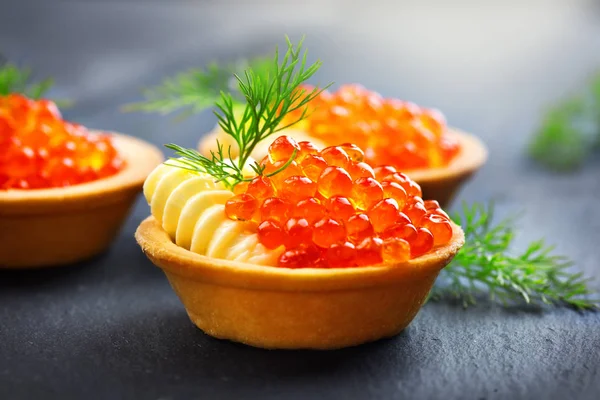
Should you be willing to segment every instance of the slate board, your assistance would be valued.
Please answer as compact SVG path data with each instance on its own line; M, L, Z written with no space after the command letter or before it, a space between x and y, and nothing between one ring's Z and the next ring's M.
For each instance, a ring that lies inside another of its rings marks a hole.
M0 6L0 50L10 59L36 66L39 76L52 75L58 80L54 95L77 100L76 106L64 112L66 117L92 127L137 135L157 144L172 141L191 146L215 123L208 112L176 124L169 117L121 113L118 106L138 99L139 87L158 82L163 76L219 58L225 59L268 51L287 32L295 38L306 32L310 57L324 60L319 81L359 82L386 95L399 97L442 109L452 124L481 136L491 148L490 162L462 192L457 202L496 199L500 215L525 210L519 246L543 235L558 246L558 251L573 256L579 269L598 279L600 231L600 159L593 159L576 175L553 175L539 169L523 158L523 149L545 103L578 87L600 63L600 17L596 1L540 2L521 6L519 2L451 3L439 0L422 4L375 2L310 1L284 5L274 1L245 6L231 2L26 2ZM485 302L469 310L447 303L427 304L407 331L392 339L333 352L267 351L210 338L194 327L161 272L141 254L131 235L149 210L141 198L110 251L86 263L56 270L0 273L0 399L185 399L189 398L386 399L414 398L419 399L594 399L600 391L600 314L558 310L504 309Z

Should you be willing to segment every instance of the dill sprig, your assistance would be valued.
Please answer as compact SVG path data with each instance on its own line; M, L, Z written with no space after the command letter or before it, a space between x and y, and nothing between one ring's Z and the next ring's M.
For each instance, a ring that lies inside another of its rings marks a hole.
M38 100L44 97L54 84L54 80L50 77L37 82L32 82L32 70L27 67L19 67L16 65L8 62L0 56L0 96L5 96L14 93L22 94L32 99ZM61 109L72 105L71 101L63 99L53 100Z
M145 101L124 105L123 110L127 112L131 111L154 112L164 115L177 111L182 111L181 117L186 117L192 114L214 107L216 102L220 99L220 92L232 92L232 96L235 102L241 105L245 99L236 82L235 75L243 75L244 71L249 68L253 70L255 74L266 77L272 66L271 57L256 57L251 59L241 59L235 62L225 63L211 62L204 68L193 68L166 79L158 85L142 91Z
M550 107L546 113L539 129L531 141L528 148L529 154L533 159L549 169L560 171L568 171L577 169L582 166L587 158L600 144L600 74L598 74L583 92L563 100Z
M54 83L51 77L38 82L31 82L31 76L32 72L30 68L20 68L11 63L0 63L0 95L8 95L12 93L18 93L23 94L32 99L38 99L45 95Z
M287 50L280 62L277 48L270 67L257 70L248 67L241 76L234 74L239 90L245 102L241 104L235 100L235 93L221 91L219 100L215 104L216 108L215 112L219 125L225 134L231 136L239 149L239 156L234 160L231 156L231 147L225 148L217 141L217 151L212 151L209 158L192 149L186 149L175 144L169 144L165 146L174 151L179 158L171 160L170 164L194 171L208 173L229 187L248 179L244 172L249 167L258 175L263 174L265 167L256 162L251 162L250 157L256 145L273 134L287 128L305 118L307 111L306 105L324 90L316 88L309 92L299 86L312 76L321 66L320 60L307 67L307 52L302 50L302 40L295 46L286 36ZM282 123L286 115L297 110L302 110L299 116L288 122ZM293 160L295 153L282 167L268 175L271 176L287 167Z
M487 293L493 301L498 301L505 305L521 302L556 305L563 304L579 309L588 309L597 308L600 303L600 299L589 299L593 292L588 286L589 279L581 273L571 271L572 263L568 258L553 253L554 247L546 245L543 240L534 241L521 253L513 254L511 249L515 236L515 218L508 218L493 225L494 211L493 204L485 205L476 203L470 206L464 205L461 213L453 216L454 221L463 227L466 241L464 246L449 265L441 272L439 284L433 290L433 297L448 296L461 300L465 307L474 303L478 296Z

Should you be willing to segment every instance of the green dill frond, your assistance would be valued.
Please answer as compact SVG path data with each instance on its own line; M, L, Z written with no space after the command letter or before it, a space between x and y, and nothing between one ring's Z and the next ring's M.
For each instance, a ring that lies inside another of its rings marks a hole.
M475 303L475 298L483 294L488 294L491 299L506 305L519 302L558 305L563 304L579 309L591 309L599 307L600 300L590 298L593 292L588 285L590 280L579 273L572 271L572 263L568 258L555 254L553 246L549 246L542 240L532 242L522 253L514 254L511 248L515 237L514 219L510 218L493 225L493 204L485 205L476 203L470 206L464 205L461 213L452 216L456 223L462 226L465 232L466 243L450 264L442 271L440 284L435 287L433 294L434 298L449 296L460 300L466 306Z
M242 75L246 69L252 69L255 74L266 77L272 69L271 57L257 57L248 60L242 59L236 62L226 63L212 62L204 68L194 68L165 79L162 83L152 88L143 90L144 101L125 105L122 109L127 112L135 111L154 112L164 115L179 111L183 117L214 107L216 102L220 99L221 92L232 92L235 103L242 105L244 100L243 96L239 91L235 75Z
M600 73L589 84L584 92L575 96L562 101L550 107L544 116L540 127L532 139L528 147L529 156L546 168L558 171L571 171L580 168L591 153L600 143Z
M36 100L46 97L54 82L52 78L47 78L38 82L32 82L32 72L30 68L20 67L1 59L0 64L0 96L5 96L15 92ZM65 108L72 105L72 101L64 99L52 99L60 108Z
M31 82L31 76L32 72L30 68L20 68L13 64L9 63L6 63L0 66L0 95L8 95L12 93L18 93L23 94L33 99L39 99L43 97L53 85L53 81L50 77L39 82Z
M171 144L166 147L175 151L179 158L171 164L195 171L207 173L230 187L248 179L244 175L244 170L252 169L256 174L263 174L264 168L255 162L251 164L251 155L255 147L263 140L305 118L307 104L324 90L316 88L310 91L300 88L301 84L314 75L321 65L320 60L308 66L306 51L302 51L302 40L296 45L287 40L287 50L281 60L277 49L273 58L267 61L261 61L249 66L242 74L235 74L231 76L237 86L237 91L220 91L217 99L213 101L218 122L223 132L231 137L239 149L239 156L234 161L231 156L231 148L224 149L222 145L218 144L218 150L209 157L204 156L194 149L187 149ZM282 123L286 115L297 110L304 110L299 116L283 125ZM197 107L202 107L192 99L199 94L191 95L192 89L188 99L180 100L180 104L193 104ZM222 86L226 80L223 75L207 97L215 95L215 87ZM295 154L278 170L268 174L271 176L283 170L293 161ZM175 103L171 102L160 106L163 110L172 109ZM223 70L216 68L213 73L220 74ZM202 85L204 93L206 88L207 81ZM177 88L181 89L181 85L173 85ZM174 99L179 96L173 93Z

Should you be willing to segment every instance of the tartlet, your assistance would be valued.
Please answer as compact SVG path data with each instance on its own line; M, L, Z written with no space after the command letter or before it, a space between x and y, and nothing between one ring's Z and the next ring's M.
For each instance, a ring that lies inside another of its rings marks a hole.
M192 252L176 245L153 217L149 217L138 227L135 236L143 251L152 262L163 270L194 324L213 337L231 340L262 348L295 349L333 349L352 346L396 335L412 321L425 301L440 270L446 266L464 243L464 235L460 227L453 223L453 237L448 244L418 258L396 265L365 267L321 269L313 268L290 269L256 265L206 257Z
M264 76L252 70L236 76L247 104L241 109L230 94L222 93L217 115L227 134L213 144L201 143L201 152L172 144L165 145L176 155L149 174L143 189L152 216L141 223L134 236L148 258L163 270L194 324L209 335L263 348L300 349L332 349L352 346L397 334L411 322L423 304L440 270L447 265L464 243L464 234L435 200L423 200L420 186L395 166L376 161L400 154L388 151L387 143L395 138L391 134L366 143L370 148L362 149L363 137L345 135L351 124L342 129L343 143L327 146L294 125L306 117L309 103L321 94L319 90L297 92L321 64L308 67L300 61L302 52L288 40L288 49L280 64L276 56L274 69ZM421 157L421 164L406 156L414 165L438 165L456 154L456 145L437 137L418 148L400 148Z
M28 268L47 267L72 263L92 257L104 251L117 233L142 187L144 181L149 172L162 162L163 156L158 148L142 140L122 134L114 134L114 143L119 153L126 162L125 167L115 175L90 182L68 187L41 189L13 190L0 190L0 268Z
M342 168L332 165L323 169L316 187L307 183L311 179L304 175L304 186L296 186L293 192L287 191L288 183L301 177L256 176L242 189L226 187L206 173L190 171L190 159L181 158L163 164L150 173L144 185L144 194L153 214L138 227L135 237L146 256L163 271L195 324L209 335L264 348L299 348L330 349L356 345L397 334L411 322L424 302L440 270L447 265L464 243L464 235L460 227L450 221L437 202L425 202L414 193L421 193L417 185L400 174L387 175L380 185L374 178L364 177L353 180L351 199L337 195L351 179ZM269 147L269 157L286 159L296 146L310 152L306 142L299 144L287 136L280 136ZM284 225L281 237L268 236L268 229ZM318 207L309 209L299 206L312 199ZM259 210L250 197L263 195ZM367 224L358 230L354 229L357 217ZM377 197L361 198L362 188ZM354 172L357 161L349 161L347 169ZM332 240L340 232L338 222L343 225L343 237ZM282 206L296 201L296 205L284 212ZM312 156L301 151L302 164ZM333 173L337 178L336 183L326 184ZM381 245L378 255L373 254L375 243ZM407 247L385 247L395 243L403 244ZM278 174L294 174L286 168ZM324 225L329 223L329 232L323 233ZM431 226L425 221L434 221L440 225ZM274 167L267 162L265 172ZM306 228L312 232L310 238L306 236ZM299 168L290 162L289 169ZM354 255L347 259L348 250Z
M480 139L473 135L454 128L448 130L448 135L457 140L460 146L459 152L450 162L447 166L439 168L431 168L408 170L402 171L420 185L423 192L424 200L433 199L438 201L442 207L447 207L451 202L463 184L478 170L485 164L488 154L486 147ZM232 156L236 156L237 149L233 142L229 142L228 137L224 135L220 127L216 126L213 130L200 140L198 147L201 154L209 155L211 150L215 150L216 139L226 146L232 144ZM329 146L303 131L291 128L283 132L298 141L309 140L319 147L323 148ZM267 146L263 144L255 149L253 157L259 160L267 154Z

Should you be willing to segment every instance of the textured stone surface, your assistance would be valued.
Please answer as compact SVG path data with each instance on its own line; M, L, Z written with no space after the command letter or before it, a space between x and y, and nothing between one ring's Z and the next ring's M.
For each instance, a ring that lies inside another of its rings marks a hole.
M499 2L495 4L464 0L450 3L439 0L416 4L373 1L352 7L341 1L310 1L285 6L272 2L243 6L230 2L191 5L183 2L33 2L0 7L0 50L13 60L35 65L40 74L53 74L59 83L53 94L78 100L65 116L93 127L133 134L157 143L173 141L190 146L215 123L208 112L178 124L161 116L119 113L119 105L137 99L137 90L167 74L214 59L269 50L285 31L295 37L305 31L311 55L326 62L318 77L320 81L360 82L383 93L442 108L452 124L480 135L492 149L489 163L462 192L459 201L497 199L500 214L525 210L519 244L543 236L575 259L578 268L600 280L598 265L600 234L600 159L591 160L577 175L552 175L536 168L523 157L523 149L545 103L577 87L600 63L600 10L594 1ZM208 398L328 398L568 399L594 399L600 390L600 315L559 309L541 312L482 304L469 310L448 304L427 304L407 331L393 339L335 352L264 351L207 337L190 323L162 273L148 262L131 238L136 226L149 212L141 199L117 241L108 253L81 265L50 271L0 272L0 397L10 399L41 398L138 398L161 399Z

